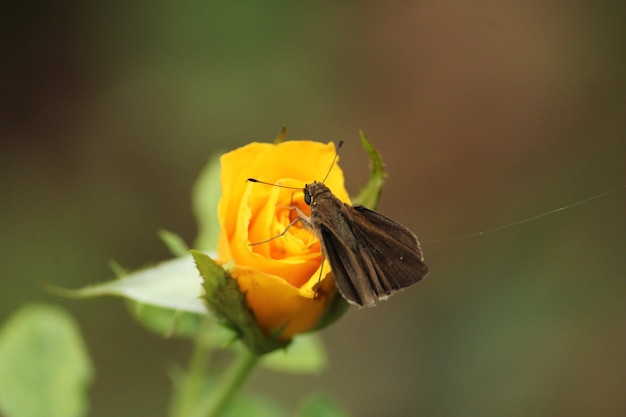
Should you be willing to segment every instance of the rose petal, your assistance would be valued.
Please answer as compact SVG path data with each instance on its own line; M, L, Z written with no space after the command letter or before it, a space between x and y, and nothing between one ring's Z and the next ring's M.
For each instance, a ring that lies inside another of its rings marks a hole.
M271 334L282 329L280 339L288 339L296 334L305 332L313 328L321 317L332 294L333 280L328 277L322 280L324 291L319 291L315 297L315 292L309 287L304 289L299 289L292 286L281 277L261 272L254 268L239 265L233 275L242 291L246 294L246 300L260 326L267 334Z
M336 152L333 143L324 144L311 141L289 141L277 145L252 143L222 156L222 197L219 204L218 217L223 230L220 234L218 246L218 259L223 263L234 261L234 269L240 287L247 295L247 300L261 327L269 333L286 326L282 334L290 336L313 328L321 316L330 297L335 291L334 282L329 274L320 281L319 269L322 262L320 245L313 234L298 223L291 226L284 236L276 237L283 233L297 216L293 205L308 214L310 209L304 202L302 188L308 183L323 180L328 173L325 183L340 200L349 203L349 198L343 184L344 178L340 167L332 164ZM248 182L248 178L295 188L295 190ZM324 271L330 273L330 267L326 264ZM319 284L317 292L312 289Z

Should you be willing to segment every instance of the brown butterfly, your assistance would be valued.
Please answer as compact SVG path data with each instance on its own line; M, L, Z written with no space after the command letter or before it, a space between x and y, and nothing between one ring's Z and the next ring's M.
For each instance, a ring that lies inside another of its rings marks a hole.
M362 206L351 206L338 199L322 181L308 184L303 188L304 200L310 207L310 217L295 207L298 216L289 227L298 221L313 232L321 243L323 256L329 261L339 292L348 302L360 306L371 307L395 293L418 282L428 273L418 239L415 234L402 225L383 215ZM250 178L249 181L286 188L293 188L268 183Z
M369 307L397 292L418 282L428 273L418 239L415 234L402 225L383 215L361 206L352 206L341 201L323 183L314 182L304 187L304 200L311 208L310 218L298 210L298 218L305 227L311 229L321 243L323 254L330 264L340 293L349 303Z

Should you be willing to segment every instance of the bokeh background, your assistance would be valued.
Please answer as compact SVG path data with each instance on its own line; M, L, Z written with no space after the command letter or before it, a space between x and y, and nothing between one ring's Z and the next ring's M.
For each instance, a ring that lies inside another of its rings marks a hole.
M340 322L323 332L331 363L320 376L294 376L258 370L245 387L292 408L311 393L326 392L356 416L517 416L626 415L626 289L625 189L548 217L478 237L449 240L558 208L625 184L625 9L620 2L407 1L403 2L233 2L187 1L87 2L58 0L49 2L3 1L0 77L0 320L29 301L52 302L69 310L79 322L98 372L91 393L91 416L165 416L170 390L168 366L185 363L191 349L186 341L162 339L131 321L121 299L64 300L41 291L42 281L73 288L111 278L109 259L133 268L170 257L155 235L160 227L175 231L191 243L196 233L189 199L192 183L211 154L256 140L271 141L286 124L290 138L347 141L340 156L349 188L354 194L367 178L367 159L358 142L358 130L363 129L385 158L390 175L379 210L409 226L421 238L431 273L425 281L372 310L351 310Z

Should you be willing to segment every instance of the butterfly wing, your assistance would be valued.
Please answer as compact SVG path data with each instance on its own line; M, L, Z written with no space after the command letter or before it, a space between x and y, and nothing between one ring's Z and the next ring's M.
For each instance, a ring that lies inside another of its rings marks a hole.
M360 258L357 254L358 249L357 245L349 245L355 242L348 242L325 225L321 225L319 230L325 257L330 263L337 287L344 299L353 304L361 306L371 306L375 305L377 300L374 293L370 290L371 286L366 280L368 275Z
M321 224L319 230L325 254L331 265L339 291L349 302L362 306L374 306L379 299L385 299L392 294L418 282L427 274L428 270L423 261L422 253L416 236L404 226L378 213L360 206L352 207L346 204L341 209L347 211L340 217L344 223L340 225Z

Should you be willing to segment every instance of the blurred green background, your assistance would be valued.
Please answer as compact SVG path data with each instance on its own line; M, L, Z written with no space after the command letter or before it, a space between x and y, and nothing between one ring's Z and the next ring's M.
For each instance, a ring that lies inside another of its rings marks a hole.
M191 348L186 341L162 339L131 321L121 299L64 300L41 290L42 281L72 288L113 278L107 262L112 259L133 268L170 257L156 236L158 228L173 230L192 242L196 232L190 204L191 185L211 154L256 140L271 141L286 124L290 138L347 141L340 158L353 195L367 179L367 159L357 140L362 128L384 157L390 175L379 210L412 228L421 239L431 273L426 280L374 309L354 310L323 334L330 354L330 367L319 376L294 376L258 370L245 387L292 408L313 392L327 392L356 416L517 416L626 415L626 234L624 190L546 218L475 238L435 241L488 229L557 208L626 183L624 9L620 2L345 2L149 2L7 1L2 3L2 56L0 67L0 320L28 301L47 301L66 307L79 321L98 373L91 392L91 416L165 416L170 390L167 369L174 363L185 364Z

